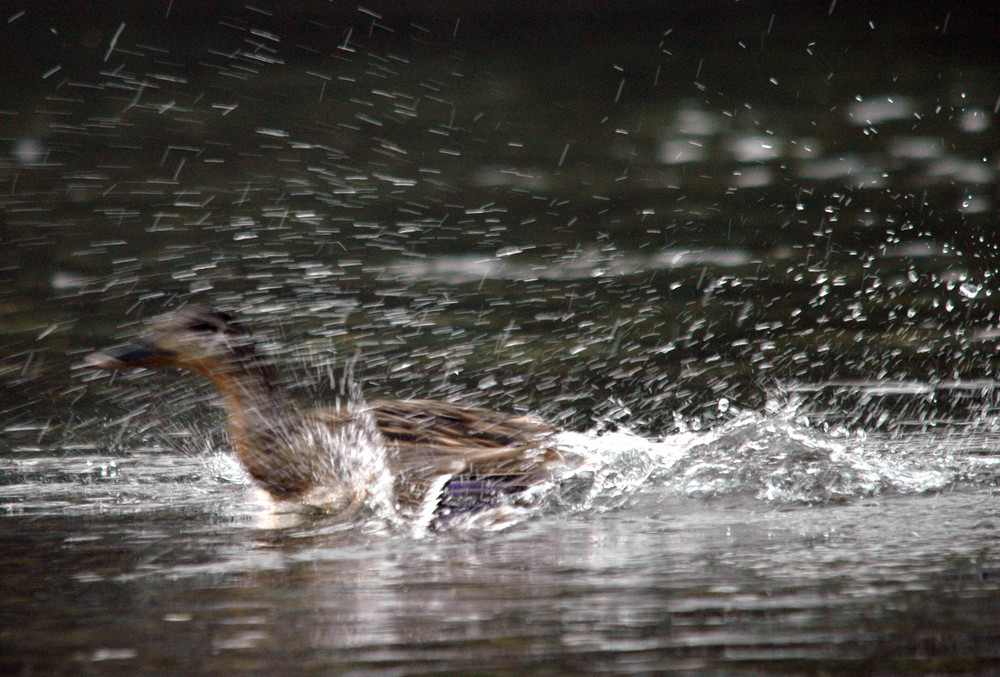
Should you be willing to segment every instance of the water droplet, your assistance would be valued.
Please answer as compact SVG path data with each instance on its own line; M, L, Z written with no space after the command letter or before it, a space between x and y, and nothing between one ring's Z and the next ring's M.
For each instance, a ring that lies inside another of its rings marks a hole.
M964 296L971 299L976 297L981 290L981 286L969 282L965 282L959 286L959 292Z

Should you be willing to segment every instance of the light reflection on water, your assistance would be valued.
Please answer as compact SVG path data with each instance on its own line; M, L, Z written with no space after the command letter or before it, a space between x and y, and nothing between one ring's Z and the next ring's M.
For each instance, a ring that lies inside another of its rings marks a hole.
M960 598L968 610L987 604L997 587L982 553L994 544L997 509L979 492L873 498L823 506L767 505L745 499L706 502L641 491L626 507L541 517L500 535L412 539L364 534L319 520L277 530L251 525L238 513L148 512L139 524L114 512L59 533L17 522L4 540L14 562L27 547L45 549L64 576L58 601L29 578L9 581L5 588L34 592L36 609L78 600L64 615L83 625L58 639L58 648L74 665L116 660L125 668L169 664L175 670L298 672L302 665L390 674L404 664L410 669L515 669L545 672L556 659L566 669L650 670L780 668L802 661L815 668L832 669L882 657L890 667L896 652L946 650L955 642L975 652L987 649L964 639L957 619L941 612ZM35 641L28 621L6 635L30 655ZM41 669L51 664L38 652L31 662ZM109 546L119 554L108 561ZM178 655L177 643L190 649Z

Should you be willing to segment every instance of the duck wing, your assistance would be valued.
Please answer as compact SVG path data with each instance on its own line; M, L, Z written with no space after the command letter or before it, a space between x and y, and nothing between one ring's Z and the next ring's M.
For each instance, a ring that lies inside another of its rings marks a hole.
M541 438L553 434L555 429L543 423L524 417L514 417L486 409L433 400L375 400L362 407L371 413L383 434L393 442L427 444L445 449L496 448L536 442Z
M483 500L519 492L549 478L551 468L562 463L562 456L551 442L557 429L526 417L513 417L487 409L431 400L376 400L363 405L390 446L390 459L399 480L401 502L413 505L424 503L434 491L441 491L440 507L460 497L460 502L478 505Z

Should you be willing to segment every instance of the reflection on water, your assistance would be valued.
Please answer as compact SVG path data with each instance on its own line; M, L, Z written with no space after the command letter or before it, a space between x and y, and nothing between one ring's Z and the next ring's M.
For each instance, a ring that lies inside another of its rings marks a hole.
M922 652L947 660L956 643L975 655L993 645L965 638L969 622L942 611L959 602L968 613L985 613L997 591L990 552L998 513L988 494L995 478L995 458L977 455L970 437L897 439L815 429L801 411L773 408L766 414L743 413L706 431L683 431L655 440L624 432L566 433L560 443L587 456L588 462L563 478L534 506L469 520L431 536L416 523L388 530L382 522L314 516L272 503L252 487L226 454L181 454L169 449L131 449L114 458L82 449L62 449L54 459L22 447L5 465L3 548L16 575L4 578L5 597L17 614L61 617L63 632L41 635L27 616L4 634L24 664L39 670L120 661L123 669L298 672L303 664L390 674L405 664L408 670L501 668L543 672L556 662L564 669L643 669L789 668L796 664L831 670L872 660L900 669L899 653ZM996 632L989 613L976 623L977 632ZM39 574L39 552L59 578ZM996 445L997 435L978 431L979 445Z
M240 515L150 511L139 524L113 512L90 519L77 530L45 518L5 531L5 552L14 564L40 548L63 576L54 588L40 588L38 578L5 578L4 592L12 606L60 619L56 633L39 637L30 618L21 617L4 636L35 669L123 661L119 669L159 666L166 670L299 672L303 666L382 673L409 670L517 669L544 672L557 663L562 669L653 670L744 668L836 670L875 660L888 669L903 669L906 654L947 662L957 647L964 655L989 655L991 642L967 636L968 620L956 615L956 601L966 613L979 613L978 633L996 633L989 607L997 592L992 569L982 552L992 544L996 511L982 497L959 492L931 497L869 499L818 507L794 507L776 511L742 503L691 501L648 491L635 496L627 508L529 522L503 536L416 541L340 530L324 520L274 532L241 524Z
M554 672L987 672L996 659L997 425L995 267L997 86L988 64L992 11L926 6L869 14L834 3L819 10L736 7L724 17L681 6L615 17L442 14L404 18L373 8L218 6L210 18L174 3L145 12L75 15L72 8L12 10L0 31L17 58L0 95L0 593L0 672L15 674ZM141 372L99 378L77 364L87 352L133 332L139 318L194 301L241 313L265 331L263 346L300 402L333 402L361 390L366 397L432 397L540 416L562 428L560 444L581 458L529 502L509 502L434 531L426 522L318 515L264 498L232 459L211 391L191 378Z

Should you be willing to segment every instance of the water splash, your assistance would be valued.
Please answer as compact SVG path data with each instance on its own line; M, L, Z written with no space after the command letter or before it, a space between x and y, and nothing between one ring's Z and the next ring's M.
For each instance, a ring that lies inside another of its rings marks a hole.
M620 507L639 494L656 492L691 498L743 497L774 503L822 504L888 493L908 494L939 490L955 482L964 472L951 459L924 453L913 453L878 438L841 429L829 431L812 425L795 403L769 406L764 412L735 412L732 418L706 431L683 430L654 441L626 431L597 434L564 433L559 439L584 460L561 478L556 504L576 510L605 510Z
M364 410L357 410L347 423L333 428L322 418L318 417L302 431L304 448L328 451L314 456L321 467L314 469L315 476L337 478L336 483L320 486L309 491L301 502L306 506L339 513L360 510L369 511L379 519L396 519L395 498L393 475L388 463L386 443L372 415Z
M281 528L303 523L319 507L324 524L372 532L406 534L420 538L441 531L482 533L505 529L528 520L570 514L593 514L626 508L643 497L658 496L705 500L734 499L778 505L825 504L887 494L918 494L962 485L989 486L996 482L998 464L989 449L995 448L996 420L984 418L976 430L964 429L960 439L953 434L917 446L910 440L839 428L828 429L819 415L809 413L798 400L781 403L773 401L761 412L740 410L727 401L723 420L706 429L695 429L694 420L677 419L677 431L658 438L645 437L625 429L559 433L553 441L567 463L524 491L500 492L473 510L442 520L438 499L451 477L441 476L439 491L430 490L426 509L402 515L396 507L394 479L388 467L385 443L371 417L360 414L353 425L334 431L323 425L311 443L331 451L329 462L350 465L326 471L365 489L348 513L327 517L342 496L331 497L321 492L299 505L255 499L250 478L231 455L220 450L219 437L173 430L152 445L130 437L112 456L94 447L76 450L67 439L65 448L24 452L1 469L6 479L0 506L8 512L80 514L109 510L126 513L183 505L189 510L206 510L239 518L251 517L259 528Z

